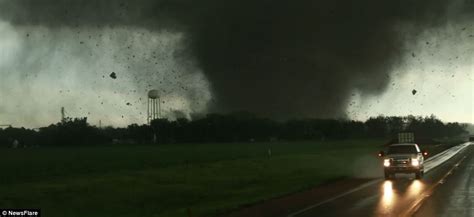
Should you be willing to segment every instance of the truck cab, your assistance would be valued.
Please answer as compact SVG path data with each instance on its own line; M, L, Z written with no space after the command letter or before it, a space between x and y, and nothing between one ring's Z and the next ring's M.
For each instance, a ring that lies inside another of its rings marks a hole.
M389 179L397 173L411 173L415 174L416 179L422 178L424 174L424 158L427 154L427 152L422 152L417 144L413 143L401 143L397 144L393 144L388 147L386 152L380 152L379 156L383 157L384 175L385 179Z

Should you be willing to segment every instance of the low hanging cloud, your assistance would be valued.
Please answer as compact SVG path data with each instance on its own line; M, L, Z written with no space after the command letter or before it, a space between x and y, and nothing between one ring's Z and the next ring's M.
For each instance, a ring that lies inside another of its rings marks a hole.
M184 94L188 104L193 107L199 103L206 105L201 108L207 111L227 112L241 109L276 118L305 117L321 117L326 118L345 117L350 97L355 93L362 95L378 95L385 91L390 82L393 70L402 62L407 50L406 46L420 34L443 25L471 18L469 14L473 11L472 5L463 1L430 0L408 1L380 1L372 0L350 1L343 0L329 1L302 0L294 1L272 0L251 0L227 1L205 0L201 1L183 0L148 0L126 1L101 0L97 1L35 0L20 0L10 1L2 0L0 4L0 18L19 28L39 27L55 32L66 28L75 31L101 31L108 29L114 34L115 29L124 29L130 32L144 31L153 34L165 31L182 37L173 49L172 58L181 69L179 73L163 75L155 81L163 81L177 75L187 77L183 85L185 89L195 83L192 79L198 78L200 85ZM135 67L142 67L136 72L132 72L138 83L160 75L155 69L163 67L161 63L156 65L137 62ZM153 46L142 46L136 51L135 58L144 60L159 47ZM113 54L127 63L131 63L126 52L118 51ZM147 45L146 38L138 38L133 43ZM117 37L130 37L117 31ZM78 53L79 59L86 53ZM94 64L101 64L91 59Z
M207 84L201 73L190 73L192 66L184 66L173 58L173 53L178 50L182 35L164 31L151 33L143 29L116 28L87 29L63 27L56 29L41 27L15 27L7 23L0 23L0 47L2 48L0 66L0 102L0 122L35 127L60 121L60 107L65 107L68 117L88 117L92 124L97 124L121 126L131 123L143 123L146 119L146 93L151 89L157 89L161 94L164 116L173 117L176 109L188 114L205 110L206 104L194 99L210 100Z

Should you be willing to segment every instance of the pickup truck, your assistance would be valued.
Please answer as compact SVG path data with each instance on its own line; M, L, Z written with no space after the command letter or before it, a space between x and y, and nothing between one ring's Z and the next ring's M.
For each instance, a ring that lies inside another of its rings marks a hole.
M402 143L398 144L393 144L389 146L386 152L381 151L378 156L383 157L384 175L385 179L389 179L397 173L414 173L417 180L418 179L422 178L424 174L424 158L428 153L425 151L422 152L417 144L413 143Z

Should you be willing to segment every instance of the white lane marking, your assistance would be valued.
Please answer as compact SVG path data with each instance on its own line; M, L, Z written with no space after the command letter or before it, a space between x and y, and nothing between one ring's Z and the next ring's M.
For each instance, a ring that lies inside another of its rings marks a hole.
M425 172L427 172L435 168L454 156L458 153L463 150L471 144L472 143L468 142L457 146L455 146L440 153L430 158L425 161Z
M458 168L461 163L466 159L466 156L465 156L460 160L442 177L440 181L436 183L424 192L422 197L420 197L416 200L415 201L411 207L407 209L408 210L404 213L405 214L399 215L403 217L412 216L417 212L422 205L425 200L432 195L434 191L437 187L439 185L444 184L445 180L451 175L454 169Z
M452 157L471 144L472 143L468 142L450 148L430 158L425 161L425 173L433 169ZM288 214L288 217L294 217L309 210L338 199L350 194L358 191L375 184L381 181L381 178L379 178L361 185L355 188L343 193L323 201L312 205L292 213ZM426 169L426 164L433 164L427 168ZM429 163L433 161L435 163Z

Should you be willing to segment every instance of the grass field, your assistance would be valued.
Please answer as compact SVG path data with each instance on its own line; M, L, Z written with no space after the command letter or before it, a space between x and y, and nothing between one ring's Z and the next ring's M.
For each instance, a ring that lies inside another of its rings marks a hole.
M380 173L375 156L383 141L372 140L354 141L301 142L283 143L243 143L221 144L179 144L156 146L87 147L12 149L0 149L0 207L17 208L41 208L43 216L77 216L99 217L109 216L135 216L186 217L188 207L194 216L216 216L244 205L304 189L339 178L359 176L372 176ZM268 157L268 148L271 148L272 156Z

